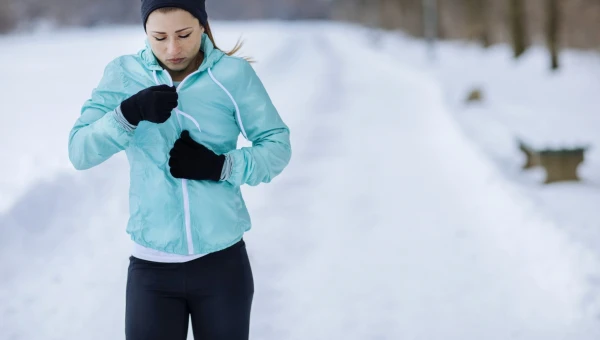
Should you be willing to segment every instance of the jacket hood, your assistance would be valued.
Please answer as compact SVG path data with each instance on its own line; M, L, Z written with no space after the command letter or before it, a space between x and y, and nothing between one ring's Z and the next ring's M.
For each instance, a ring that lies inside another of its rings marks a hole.
M206 33L203 33L201 39L201 45L200 50L204 52L204 59L202 63L199 67L198 71L203 71L213 66L226 54L220 50L215 48L214 45ZM153 53L147 37L145 43L145 48L139 51L138 55L143 62L144 66L151 70L163 70L157 59Z

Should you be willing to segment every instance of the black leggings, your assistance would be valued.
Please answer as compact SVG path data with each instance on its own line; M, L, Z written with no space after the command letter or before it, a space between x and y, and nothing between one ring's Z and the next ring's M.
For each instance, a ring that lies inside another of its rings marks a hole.
M245 243L241 241L230 247L186 263L157 263L130 257L126 293L126 317L125 328L127 340L186 340L190 314L194 338L200 340L247 340L249 336L249 327L251 307L254 291L254 282Z

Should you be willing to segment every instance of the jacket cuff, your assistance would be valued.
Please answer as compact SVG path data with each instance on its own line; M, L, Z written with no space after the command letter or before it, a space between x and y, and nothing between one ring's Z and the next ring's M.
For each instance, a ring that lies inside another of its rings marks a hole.
M114 113L114 117L116 120L126 131L131 132L135 130L136 126L129 123L125 117L123 116L120 105L115 109Z
M232 170L233 166L233 159L229 154L225 154L225 161L222 170L220 180L223 181L227 181L231 175Z

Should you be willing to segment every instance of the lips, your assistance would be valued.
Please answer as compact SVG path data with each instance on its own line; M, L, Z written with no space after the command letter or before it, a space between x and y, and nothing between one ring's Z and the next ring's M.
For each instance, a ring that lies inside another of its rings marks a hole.
M184 61L186 59L184 58L175 58L171 59L167 59L168 62L174 64L178 64Z

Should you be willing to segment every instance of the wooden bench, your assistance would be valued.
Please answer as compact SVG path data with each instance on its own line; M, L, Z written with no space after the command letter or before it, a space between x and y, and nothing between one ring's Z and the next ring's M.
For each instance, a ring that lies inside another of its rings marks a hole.
M530 146L521 140L519 140L519 148L526 155L526 160L522 167L525 169L541 166L545 169L546 175L545 184L564 181L580 181L577 170L579 166L584 160L584 156L589 147L585 146L570 148L541 148L537 149Z
M487 124L486 128L490 136L485 136L487 142L491 142L494 138L498 138L498 145L501 149L505 145L511 148L515 146L514 141L518 142L518 148L525 156L525 161L521 169L541 168L545 169L545 178L544 183L551 183L565 181L580 181L578 170L580 164L584 162L586 154L594 143L599 141L596 125L590 122L586 114L579 115L567 114L559 107L550 106L546 107L532 107L518 103L525 98L517 98L514 102L501 104L497 102L492 105L484 105L483 110L474 110L482 124ZM473 88L465 99L469 107L484 97L479 88ZM545 113L540 115L540 109Z

